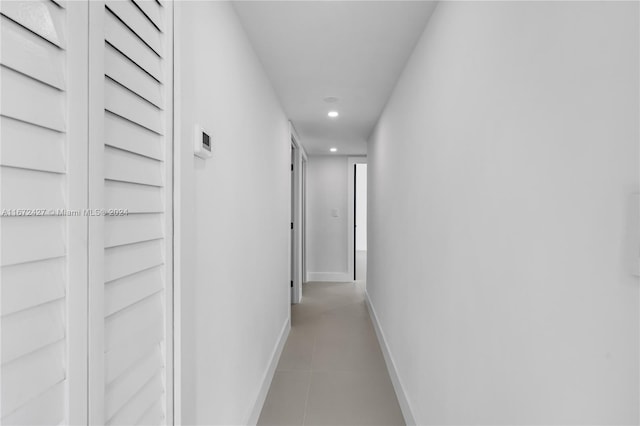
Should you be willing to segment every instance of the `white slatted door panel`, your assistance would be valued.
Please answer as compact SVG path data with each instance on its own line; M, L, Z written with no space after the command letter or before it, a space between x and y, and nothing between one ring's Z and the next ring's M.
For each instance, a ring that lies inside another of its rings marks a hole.
M168 323L171 319L171 244L168 226L171 210L170 164L171 152L170 103L171 95L172 43L166 30L167 9L154 1L115 0L100 4L102 20L102 74L91 76L96 82L102 77L101 141L94 158L100 161L102 180L99 190L102 208L124 210L124 216L108 216L100 219L102 253L103 285L101 292L101 333L103 337L101 359L102 401L99 407L103 422L108 425L173 424L171 371L172 358Z
M61 212L72 208L69 181L69 149L72 137L69 129L76 126L70 122L71 101L76 99L77 88L70 78L70 66L80 53L75 43L69 43L71 23L81 29L79 10L74 8L70 19L69 10L55 1L0 1L0 82L2 89L0 104L0 208L3 213L0 219L0 314L1 340L0 423L7 425L56 425L70 421L69 406L69 383L70 313L68 309L70 287L70 232L76 227ZM86 109L86 88L85 93L82 108ZM72 73L87 72L85 68Z

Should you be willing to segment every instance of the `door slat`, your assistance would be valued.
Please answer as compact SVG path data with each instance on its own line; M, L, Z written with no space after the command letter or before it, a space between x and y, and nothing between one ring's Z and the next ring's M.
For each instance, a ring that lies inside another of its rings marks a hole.
M1 271L2 290L1 289L2 315L8 315L65 297L66 289L66 275L64 257L4 267Z
M126 26L130 29L151 49L159 56L162 57L162 47L161 34L155 26L151 23L143 12L131 1L119 1L108 1L106 4L112 13L122 20Z
M107 317L117 312L157 293L163 290L164 282L162 275L162 270L159 266L154 268L147 269L111 282L106 285L105 292L105 316Z
M142 10L145 15L160 31L164 31L163 15L163 11L159 5L152 0L134 0L135 4Z
M148 330L144 330L138 335L134 334L130 342L128 342L110 351L105 354L105 384L107 385L111 383L123 374L127 370L139 361L152 350L155 346L159 346L163 338L161 328L154 327Z
M158 240L148 241L105 249L104 267L105 273L105 282L111 281L163 264L162 248L162 241Z
M0 67L0 78L2 82L3 95L0 99L0 114L9 117L58 131L63 132L66 128L64 93L59 90L5 67ZM32 102L35 98L38 102Z
M8 167L3 167L0 172L0 176L4 190L0 196L0 200L3 209L34 209L43 210L37 214L50 215L56 214L56 210L65 210L66 202L64 195L64 186L65 182L64 175L54 173L30 170Z
M163 86L148 74L138 67L121 53L111 46L107 44L105 48L105 74L127 88L154 105L159 108L163 107L162 91Z
M105 115L105 145L115 147L144 156L158 160L164 160L164 155L162 148L162 136L130 121L126 120L119 116L107 112Z
M160 135L163 135L162 115L161 111L157 107L141 98L134 93L128 90L113 80L105 78L105 109L142 126Z
M148 382L158 375L163 365L161 354L159 350L155 350L147 357L135 366L125 375L117 380L109 386L105 403L105 411L108 422L127 402L132 400L144 387Z
M105 207L108 209L124 209L128 210L129 214L136 213L162 213L164 210L162 188L152 186L116 181L105 181Z
M4 65L60 90L64 90L66 86L64 74L65 60L64 52L8 18L0 17L0 43L2 47L0 51L0 60Z
M2 403L2 409L5 416L9 415L41 394L63 381L65 378L64 341L59 341L40 350L33 352L10 363L3 365L2 386L3 391L0 396Z
M2 248L2 266L12 265L26 262L30 262L61 257L66 255L65 240L65 218L60 216L44 216L40 217L0 217L0 225L3 231L0 237Z
M51 387L7 416L2 419L3 423L7 425L20 426L50 426L53 424L62 424L65 418L65 382L61 381Z
M13 0L0 2L0 13L53 44L61 48L65 48L65 32L63 28L65 19L64 12L48 1Z
M105 40L139 67L152 76L159 82L163 82L161 58L157 55L134 34L126 27L110 12L105 14Z
M65 335L64 306L64 299L59 299L52 302L36 306L30 309L8 315L3 317L2 344L2 364L5 364L25 355L64 339Z
M28 169L61 173L66 172L65 149L65 135L62 133L5 117L0 117L0 136L2 140L2 154L0 158L0 165Z
M116 148L106 146L104 151L105 159L105 178L107 179L161 187L163 184L163 174L164 166L163 162Z

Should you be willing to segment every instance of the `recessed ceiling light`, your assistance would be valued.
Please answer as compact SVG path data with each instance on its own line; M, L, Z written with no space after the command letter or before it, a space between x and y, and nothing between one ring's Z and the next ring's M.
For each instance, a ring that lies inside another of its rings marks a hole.
M336 111L332 111L328 112L328 117L333 118L335 118L339 116L339 113Z
M331 149L330 147L330 152L337 152L337 148L333 147Z
M337 97L333 96L329 96L322 99L327 103L335 103L340 99Z

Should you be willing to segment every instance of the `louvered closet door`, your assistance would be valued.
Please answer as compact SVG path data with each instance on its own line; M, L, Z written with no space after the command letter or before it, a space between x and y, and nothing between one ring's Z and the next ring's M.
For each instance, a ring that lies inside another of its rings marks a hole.
M1 394L0 423L4 425L51 425L86 422L86 219L80 216L67 216L67 210L86 208L87 56L87 4L46 1L0 1L0 211L0 262Z
M90 417L94 422L112 425L169 424L173 423L171 335L172 312L171 229L171 164L172 142L171 133L172 48L170 7L155 1L124 0L90 3L90 172L89 202L92 208L108 210L109 215L90 218L89 236L90 312L92 318L90 340Z

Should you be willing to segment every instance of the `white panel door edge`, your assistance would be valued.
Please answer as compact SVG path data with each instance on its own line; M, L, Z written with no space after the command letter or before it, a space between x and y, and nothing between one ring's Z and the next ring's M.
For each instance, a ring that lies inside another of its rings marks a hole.
M67 384L68 424L74 425L88 424L87 396L88 392L88 313L87 305L88 289L87 283L88 265L88 218L83 215L67 217L68 247L69 258L67 269L69 288L67 295L67 312L68 330L67 355L68 369ZM70 35L67 40L68 72L69 77L67 115L70 119L67 149L68 163L67 167L68 203L71 211L78 212L88 207L88 145L87 140L89 120L87 104L88 100L88 39L89 27L87 2L67 2L65 6Z

